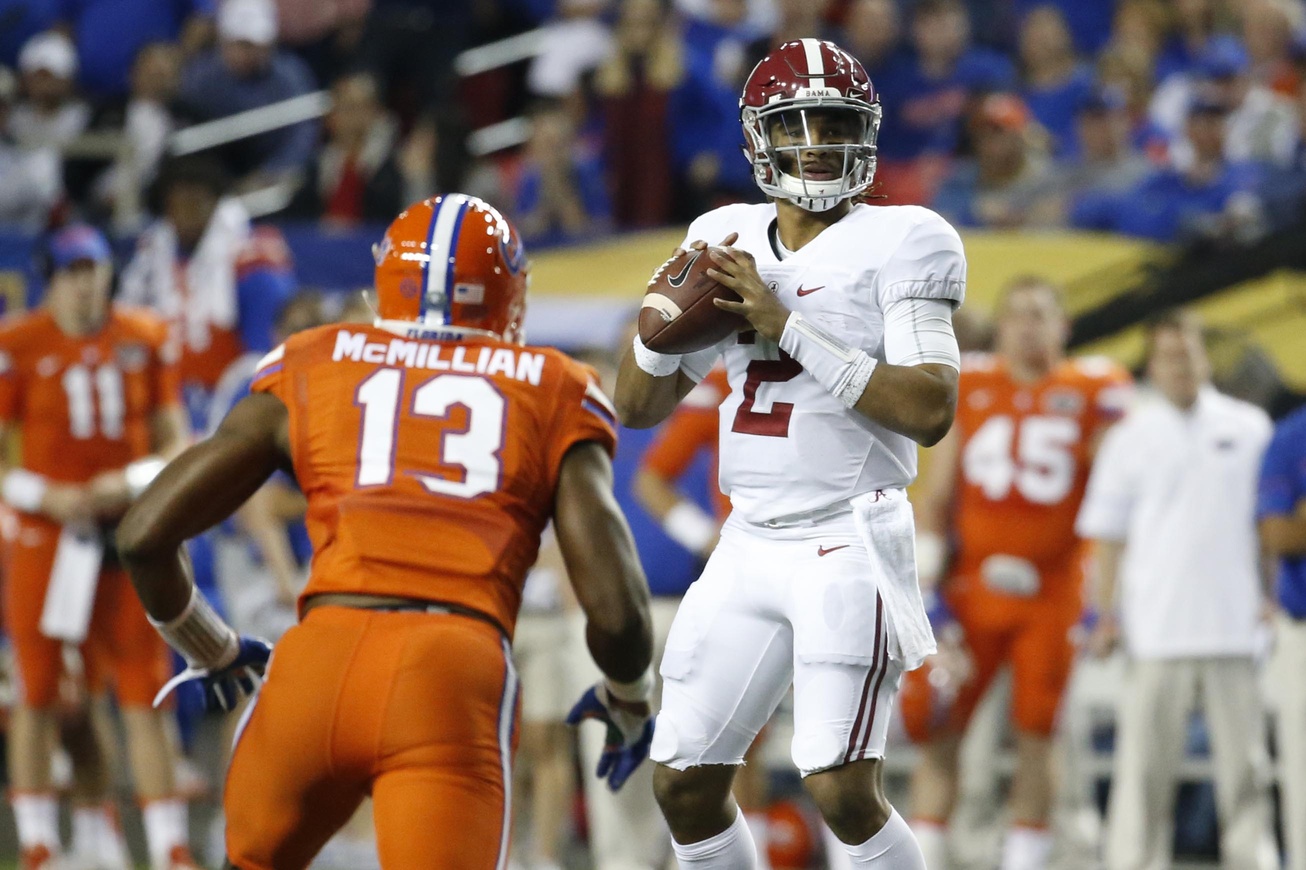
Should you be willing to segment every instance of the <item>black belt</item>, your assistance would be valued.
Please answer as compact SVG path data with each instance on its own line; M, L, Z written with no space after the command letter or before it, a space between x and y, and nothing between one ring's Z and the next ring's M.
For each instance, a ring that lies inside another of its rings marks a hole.
M477 609L454 603L412 599L400 602L370 605L366 604L352 604L334 603L329 606L343 606L379 612L418 613L453 615L476 619L493 627L506 639L510 639L510 635L504 626L494 617Z

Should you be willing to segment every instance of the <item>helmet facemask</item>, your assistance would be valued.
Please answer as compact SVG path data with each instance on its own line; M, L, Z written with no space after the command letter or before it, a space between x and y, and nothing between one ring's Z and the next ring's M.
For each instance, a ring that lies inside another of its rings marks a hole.
M749 158L753 165L755 181L763 192L778 199L785 199L810 212L824 212L870 187L876 170L876 144L881 117L880 104L839 97L780 100L761 109L745 105L740 116L750 141Z

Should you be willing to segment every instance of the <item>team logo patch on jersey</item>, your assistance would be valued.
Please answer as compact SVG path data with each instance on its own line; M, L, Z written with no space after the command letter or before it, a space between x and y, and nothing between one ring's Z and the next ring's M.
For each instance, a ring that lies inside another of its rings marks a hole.
M59 356L52 354L41 357L36 364L36 371L39 377L50 377L57 373L61 367Z
M1043 398L1044 410L1051 414L1066 416L1074 416L1079 414L1083 411L1085 404L1085 398L1080 391L1067 388L1050 390Z
M977 410L982 410L990 406L993 402L993 396L989 390L981 389L977 389L970 392L967 402L970 407Z
M129 344L116 347L116 359L119 367L125 372L139 371L145 368L148 363L150 354L148 346L140 344Z

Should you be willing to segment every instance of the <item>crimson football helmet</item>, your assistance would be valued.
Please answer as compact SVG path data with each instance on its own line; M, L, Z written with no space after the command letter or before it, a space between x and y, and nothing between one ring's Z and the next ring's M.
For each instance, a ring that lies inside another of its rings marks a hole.
M752 165L756 183L767 195L792 202L805 210L821 212L865 191L872 183L876 166L876 144L881 118L879 98L864 68L853 56L830 41L807 38L784 43L760 61L747 78L740 101L740 118L747 140L745 152Z
M523 321L528 283L528 267L521 238L514 226L500 212L479 198L462 194L446 194L412 204L393 221L381 242L373 246L375 296L373 301L378 324L407 335L431 334L488 335L510 342L524 343Z

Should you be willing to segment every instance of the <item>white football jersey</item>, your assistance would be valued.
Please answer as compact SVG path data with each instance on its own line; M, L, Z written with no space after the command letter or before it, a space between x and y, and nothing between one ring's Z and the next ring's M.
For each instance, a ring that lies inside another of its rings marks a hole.
M725 362L731 392L720 407L720 485L739 517L755 524L829 508L867 491L909 485L917 471L917 444L847 408L774 343L752 332L741 332L706 350L685 356L681 367L700 380L719 357ZM775 205L731 205L704 214L691 224L685 244L700 239L716 245L733 231L740 234L735 246L754 255L759 273L783 304L842 340L885 362L883 305L905 298L940 298L960 304L964 296L966 266L961 241L954 229L933 211L917 206L854 206L850 213L793 254L783 251L774 232Z

